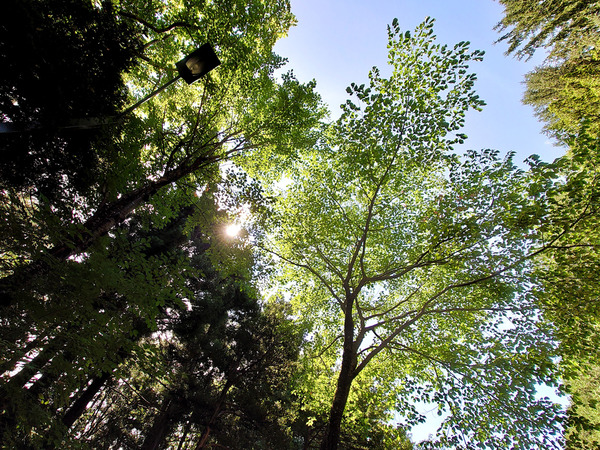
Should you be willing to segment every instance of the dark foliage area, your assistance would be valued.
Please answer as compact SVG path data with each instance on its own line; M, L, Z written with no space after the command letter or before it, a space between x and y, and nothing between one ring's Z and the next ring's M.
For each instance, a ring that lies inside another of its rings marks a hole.
M69 185L79 191L84 190L92 184L103 162L116 150L104 138L100 144L96 140L102 135L99 127L81 128L81 124L98 122L115 116L121 109L126 98L121 73L133 65L141 46L136 32L132 27L117 20L111 2L103 2L98 9L89 2L74 0L57 1L37 0L7 0L3 5L0 29L0 122L16 132L0 134L0 186L14 186L24 190L33 189L39 195L52 199L60 196L60 190Z

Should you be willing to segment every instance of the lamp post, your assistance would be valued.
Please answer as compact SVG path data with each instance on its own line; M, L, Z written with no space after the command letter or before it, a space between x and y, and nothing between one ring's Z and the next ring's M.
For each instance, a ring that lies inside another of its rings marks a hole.
M181 78L189 85L196 81L221 64L220 60L214 51L211 45L207 43L202 46L175 64L178 72L178 75L161 86L145 97L123 111L117 116L106 120L95 118L74 120L67 124L58 128L61 129L80 129L95 128L103 124L110 123L120 119L129 114L141 105L161 92ZM0 123L0 134L5 133L16 133L29 131L44 128L33 124L25 126L21 126L11 123Z
M213 69L220 65L221 63L210 44L204 44L199 48L176 64L179 75L169 81L139 101L122 112L118 117L122 117L130 113L138 107L161 92L169 86L181 78L189 85L201 78Z

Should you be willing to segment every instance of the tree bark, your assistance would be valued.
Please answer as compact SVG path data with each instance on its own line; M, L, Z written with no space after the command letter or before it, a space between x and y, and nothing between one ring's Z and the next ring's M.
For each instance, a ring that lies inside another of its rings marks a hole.
M354 378L354 370L356 367L356 355L344 351L340 372L338 376L337 385L330 411L330 415L325 437L321 445L321 450L336 450L338 446L340 437L342 419L349 395L351 386Z
M157 450L168 434L176 412L179 406L175 400L169 395L164 400L160 411L146 437L143 444L140 448L140 450Z
M205 448L207 442L211 432L211 427L214 423L218 416L227 397L229 389L233 386L233 382L230 380L228 380L221 392L218 400L213 410L213 413L207 424L195 449L197 450Z
M67 411L66 411L61 420L68 430L85 411L89 403L112 376L111 372L103 372L101 376L95 377L91 383L83 390L77 399L71 405Z
M321 444L321 450L336 450L340 441L341 424L345 408L349 395L352 383L356 375L355 371L357 366L357 352L356 345L354 341L354 323L352 315L353 308L353 298L351 297L346 303L344 329L344 341L341 367L338 376L337 384L331 408L327 427L325 437Z

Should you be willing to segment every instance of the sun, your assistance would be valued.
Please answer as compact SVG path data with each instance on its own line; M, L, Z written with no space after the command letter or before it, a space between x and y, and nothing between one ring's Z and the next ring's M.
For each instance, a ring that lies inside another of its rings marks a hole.
M226 234L231 237L234 237L238 235L241 229L241 226L237 224L231 224L227 226L225 230Z

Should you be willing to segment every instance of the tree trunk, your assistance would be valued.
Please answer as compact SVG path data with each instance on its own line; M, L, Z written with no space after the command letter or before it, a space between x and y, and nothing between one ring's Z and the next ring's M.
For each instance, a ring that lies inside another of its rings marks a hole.
M182 450L184 444L187 439L187 436L191 427L191 421L187 421L186 425L185 426L181 437L178 445L177 450Z
M229 389L233 386L233 382L230 380L228 380L224 387L214 408L213 413L207 424L195 449L197 450L205 448L207 442L211 432L211 427L216 420L221 410L227 396Z
M111 372L103 372L101 376L94 378L92 382L83 390L79 396L71 405L67 411L66 411L61 420L68 430L85 411L89 403L93 398L112 376Z
M340 439L341 423L352 383L356 375L355 371L357 366L357 349L354 340L353 301L353 296L347 296L345 312L344 331L344 338L342 360L340 371L338 377L336 389L330 411L329 421L327 426L326 433L321 445L321 450L336 450Z
M149 182L144 186L122 196L117 200L107 205L101 206L92 217L87 220L84 225L85 231L81 236L72 242L55 246L50 252L53 257L63 260L70 256L86 250L99 238L129 217L134 210L146 202L162 188L177 181L190 173L195 171L211 161L207 158L198 157L191 165L183 165L169 171L157 180Z
M65 344L63 339L59 336L50 341L30 362L24 365L22 369L13 376L7 381L7 385L12 387L15 389L21 388L34 376L43 369L50 360L63 350Z
M26 354L34 349L41 346L43 344L39 344L48 336L45 334L28 342L23 348L19 348L15 349L13 354L11 358L0 364L0 373L2 373L13 370L18 362L25 358Z
M140 450L157 450L168 434L176 412L179 406L175 400L168 394L166 398L163 402L161 409L146 437L143 444L140 448Z
M338 376L337 385L330 411L329 420L326 431L325 437L321 445L321 450L336 450L340 439L341 424L345 408L349 395L352 383L355 376L354 371L356 367L356 356L353 351L348 352L344 349L341 368Z
M25 408L23 404L23 399L19 394L28 392L24 386L39 372L40 372L57 353L62 350L64 343L61 339L55 338L46 345L29 363L25 364L21 370L13 376L8 379L4 384L0 385L0 411L4 411L0 416L0 431L13 429L17 422L17 418L19 411ZM0 441L3 439L0 434Z

